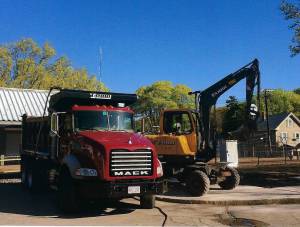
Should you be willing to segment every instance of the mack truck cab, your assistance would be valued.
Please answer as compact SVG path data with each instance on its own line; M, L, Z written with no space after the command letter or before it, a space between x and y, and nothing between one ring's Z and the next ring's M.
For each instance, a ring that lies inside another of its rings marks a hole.
M104 198L122 198L140 196L140 203L142 208L153 208L155 204L155 194L162 193L165 189L165 185L162 179L163 172L161 163L158 159L155 148L149 140L140 134L134 132L133 121L133 112L128 106L134 103L137 99L136 94L107 93L103 92L93 92L63 89L49 96L48 116L38 117L31 117L24 114L22 124L23 134L22 139L21 168L22 184L33 193L47 186L57 191L58 206L65 212L74 212L80 209L81 202Z

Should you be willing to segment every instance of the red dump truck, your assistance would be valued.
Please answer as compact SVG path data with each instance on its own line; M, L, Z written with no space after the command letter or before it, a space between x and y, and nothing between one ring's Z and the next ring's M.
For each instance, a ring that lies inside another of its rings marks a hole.
M140 196L140 203L142 208L153 208L155 204L155 195L164 191L165 185L162 179L163 172L161 164L157 156L155 148L148 139L133 131L133 112L128 106L134 103L138 97L134 94L96 92L62 89L54 94L48 95L46 103L49 103L47 116L37 117L23 116L22 126L21 176L23 185L33 193L46 186L56 190L59 207L66 212L71 212L79 210L82 201L105 198L123 198L135 196Z

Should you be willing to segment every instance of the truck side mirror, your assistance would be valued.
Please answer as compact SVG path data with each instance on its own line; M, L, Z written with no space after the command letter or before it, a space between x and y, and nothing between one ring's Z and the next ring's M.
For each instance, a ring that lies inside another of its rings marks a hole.
M58 134L58 127L59 129L58 124L58 115L55 113L54 112L51 116L51 131L56 134Z

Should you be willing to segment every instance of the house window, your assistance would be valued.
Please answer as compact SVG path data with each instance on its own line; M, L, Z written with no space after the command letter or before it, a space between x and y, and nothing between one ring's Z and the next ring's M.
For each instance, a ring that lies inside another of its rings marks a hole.
M280 135L280 139L282 143L286 143L288 138L288 133L286 132L281 132Z
M289 117L286 121L286 126L289 127L293 127L293 120L290 118Z
M297 133L294 133L294 137L295 141L300 142L300 133L299 132L295 132Z

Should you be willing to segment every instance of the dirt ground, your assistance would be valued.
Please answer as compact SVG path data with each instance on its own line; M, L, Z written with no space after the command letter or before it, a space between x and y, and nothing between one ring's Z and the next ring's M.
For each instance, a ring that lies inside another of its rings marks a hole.
M243 158L239 158L239 165L238 170L241 176L241 185L247 185L265 187L273 187L292 186L296 186L300 185L300 160L297 160L297 157L294 156L292 160L287 159L286 162L284 157L270 158L259 158L259 162L257 157Z
M258 165L250 164L249 163L243 164L242 163L238 169L241 176L241 185L248 185L266 187L272 187L295 186L300 186L300 161L295 161L285 164L281 162L267 160L269 161L262 162Z

